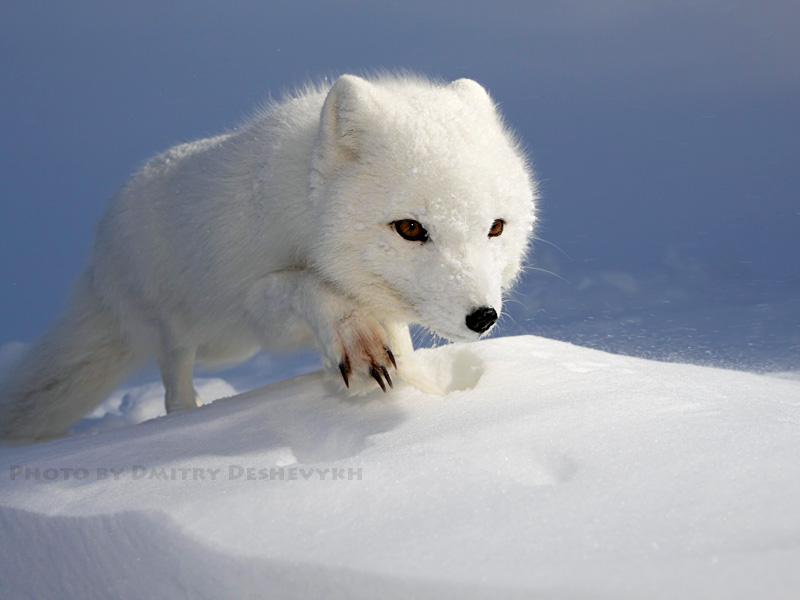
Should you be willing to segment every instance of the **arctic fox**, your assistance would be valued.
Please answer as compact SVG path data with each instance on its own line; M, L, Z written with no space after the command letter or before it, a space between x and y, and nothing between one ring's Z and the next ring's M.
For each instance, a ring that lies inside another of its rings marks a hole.
M321 349L324 368L354 393L391 387L393 375L430 394L443 392L415 359L408 325L417 322L450 341L475 341L495 324L502 307L502 295L518 277L535 220L536 184L521 147L484 88L468 78L445 84L413 76L386 75L368 79L344 74L331 85L311 86L265 107L231 133L176 146L148 161L113 198L99 222L88 266L76 284L68 309L0 384L0 438L15 444L56 437L102 401L131 369L155 358L166 390L166 409L171 412L199 405L192 381L194 363L217 364L241 361L261 349L278 350L315 344Z

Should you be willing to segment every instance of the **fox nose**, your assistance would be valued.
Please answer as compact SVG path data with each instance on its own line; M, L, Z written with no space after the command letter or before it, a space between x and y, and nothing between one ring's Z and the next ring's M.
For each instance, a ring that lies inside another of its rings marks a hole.
M490 307L481 307L476 309L466 317L466 324L469 329L481 334L482 334L492 327L497 320L498 316L494 308Z

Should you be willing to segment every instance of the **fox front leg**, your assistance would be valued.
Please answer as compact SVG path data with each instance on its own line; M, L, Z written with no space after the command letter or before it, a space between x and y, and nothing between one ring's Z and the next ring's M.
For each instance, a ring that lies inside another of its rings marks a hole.
M386 393L387 385L391 388L393 384L388 370L390 366L396 369L397 363L389 344L385 330L378 322L362 314L358 310L354 310L334 325L337 340L334 344L336 348L334 355L340 357L338 367L346 387L350 389L350 380L353 372L362 373L366 370L370 377L375 380L381 389Z
M292 327L291 322L302 321L313 334L322 352L322 362L328 373L338 378L354 394L365 393L378 387L385 392L394 385L389 371L396 369L398 362L385 327L375 318L349 298L339 293L310 272L303 270L274 272L262 280L249 301L249 311L267 341L276 333Z

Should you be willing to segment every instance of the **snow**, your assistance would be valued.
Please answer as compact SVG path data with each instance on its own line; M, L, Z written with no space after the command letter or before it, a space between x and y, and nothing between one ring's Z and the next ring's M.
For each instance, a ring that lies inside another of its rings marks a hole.
M762 375L616 355L543 338L523 336L422 350L454 392L435 398L401 385L390 394L347 400L316 371L187 411L123 427L142 418L156 392L141 386L117 396L77 429L90 432L44 444L2 450L0 460L0 598L76 598L112 597L449 598L795 598L800 584L800 378L797 373ZM234 390L221 380L202 381L212 396ZM118 416L115 430L100 432L100 421Z

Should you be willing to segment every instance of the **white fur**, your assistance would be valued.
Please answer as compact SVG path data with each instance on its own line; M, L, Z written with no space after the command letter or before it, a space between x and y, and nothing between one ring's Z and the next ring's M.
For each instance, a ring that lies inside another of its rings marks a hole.
M430 393L441 392L414 359L408 324L418 322L451 341L470 341L480 336L465 325L465 317L477 307L493 307L500 314L503 295L519 274L534 220L535 185L521 150L483 87L467 79L445 85L414 77L385 76L367 80L346 74L329 87L310 88L264 108L240 128L224 135L177 146L148 161L112 200L100 222L87 271L80 281L71 308L7 378L0 389L0 434L11 442L53 438L100 401L129 369L153 357L162 370L168 411L197 405L191 377L195 362L220 363L240 361L262 348L277 350L316 343L322 350L324 366L340 380L339 366L347 357L352 391L372 390L378 385L369 372L371 365L393 370L384 346L395 354L400 378ZM404 240L390 224L401 219L416 219L431 236L426 244ZM490 238L487 232L496 218L506 220L502 236Z

